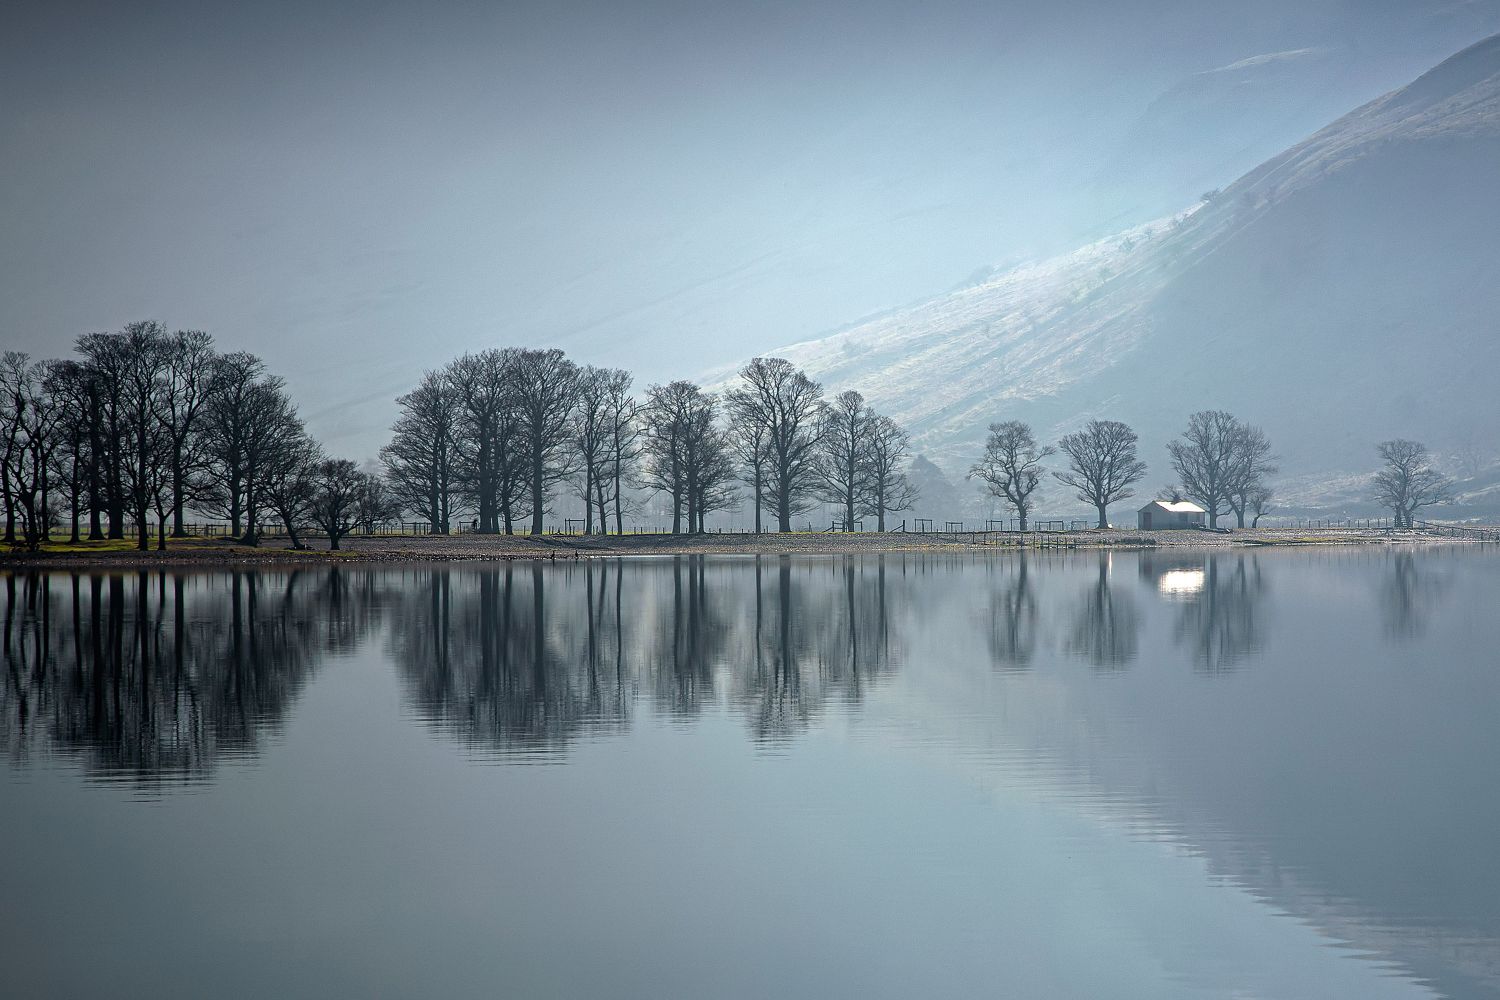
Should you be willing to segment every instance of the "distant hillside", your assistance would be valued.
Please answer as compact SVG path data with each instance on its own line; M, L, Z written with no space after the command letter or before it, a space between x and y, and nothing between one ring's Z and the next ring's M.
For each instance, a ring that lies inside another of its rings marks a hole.
M1409 85L1357 109L1180 216L1139 227L1057 259L1013 269L977 284L780 351L834 388L857 388L912 428L918 446L954 473L963 470L980 448L987 422L1010 417L1031 420L1049 440L1094 415L1128 420L1142 432L1153 485L1168 480L1162 446L1196 408L1225 407L1268 428L1288 475L1330 480L1372 466L1374 441L1395 435L1418 436L1440 450L1463 439L1500 437L1500 35L1462 51Z

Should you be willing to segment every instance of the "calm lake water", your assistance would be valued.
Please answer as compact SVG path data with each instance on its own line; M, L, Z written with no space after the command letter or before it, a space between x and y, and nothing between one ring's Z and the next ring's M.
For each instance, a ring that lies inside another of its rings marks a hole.
M1361 998L1500 995L1500 551L1459 549L826 559L681 558L489 567L358 567L298 572L4 576L4 673L0 693L0 993L8 997L672 997Z

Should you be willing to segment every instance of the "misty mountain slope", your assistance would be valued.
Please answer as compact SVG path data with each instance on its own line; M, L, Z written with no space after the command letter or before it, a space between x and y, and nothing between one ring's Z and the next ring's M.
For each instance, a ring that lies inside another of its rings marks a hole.
M1168 479L1161 448L1195 408L1227 407L1267 427L1291 475L1365 469L1373 463L1373 441L1399 434L1423 437L1438 449L1467 429L1500 435L1495 389L1500 371L1500 46L1499 35L1460 53L1409 85L1358 109L1254 170L1204 205L1167 223L1149 225L1049 262L1033 265L782 351L835 389L855 387L910 426L917 444L955 472L973 460L990 420L1030 419L1049 440L1089 417L1106 415L1133 422L1142 433L1153 484Z

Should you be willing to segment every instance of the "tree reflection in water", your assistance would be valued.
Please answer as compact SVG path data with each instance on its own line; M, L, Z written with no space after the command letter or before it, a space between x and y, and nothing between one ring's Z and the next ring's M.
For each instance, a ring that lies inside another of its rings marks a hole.
M403 588L407 604L391 648L420 715L435 727L482 751L546 757L563 749L573 740L628 723L637 692L646 692L663 715L690 719L724 698L744 716L755 740L779 740L803 730L832 696L857 701L869 680L893 667L893 645L887 611L888 572L885 560L795 563L787 558L757 558L753 564L681 555L660 561L593 560L568 566L469 570L427 569Z
M1422 567L1411 552L1398 552L1391 558L1389 571L1383 576L1380 589L1380 604L1384 635L1393 639L1410 640L1420 637L1426 630L1427 620L1438 605L1447 586L1447 580Z
M1140 612L1131 596L1114 588L1110 581L1111 555L1102 551L1098 556L1096 581L1086 590L1073 617L1065 648L1097 668L1118 669L1126 666L1137 656L1141 621Z
M5 580L0 732L11 755L20 758L43 748L77 756L91 773L142 781L205 777L223 757L254 753L327 653L354 651L388 618L385 641L419 719L476 750L524 759L556 754L575 739L627 726L642 695L659 715L687 720L721 704L742 716L754 741L783 741L806 729L831 702L855 703L901 660L901 637L957 599L955 565L921 556L811 559L681 556L663 560L512 563L474 568L420 567L253 572L11 575ZM1261 646L1263 577L1255 557L1213 555L1190 564L1141 562L1141 572L1181 607L1175 632L1204 670L1226 670ZM1123 667L1138 654L1140 615L1133 600L1112 586L1106 554L1060 639L1067 651L1099 667ZM1022 554L985 563L1002 581L989 588L985 633L992 661L1008 669L1027 668L1038 653L1040 626L1033 557ZM1388 591L1393 628L1415 621L1425 589L1409 562L1399 563Z
M988 638L990 654L996 666L1005 669L1024 669L1029 666L1036 651L1038 628L1038 607L1029 573L1029 556L1024 552L1016 554L1014 567L1006 566L1011 572L1007 582L991 592Z
M3 638L5 676L0 688L0 734L12 758L52 751L78 760L94 779L127 781L142 787L209 777L219 759L256 754L267 730L277 724L326 651L353 649L376 624L380 602L370 600L371 576L335 569L269 574L234 572L195 575L168 573L6 575Z
M1255 556L1214 554L1207 557L1203 564L1201 589L1183 596L1176 628L1177 638L1190 652L1198 668L1211 673L1233 670L1243 660L1259 652L1265 641L1263 600L1267 590L1259 559Z

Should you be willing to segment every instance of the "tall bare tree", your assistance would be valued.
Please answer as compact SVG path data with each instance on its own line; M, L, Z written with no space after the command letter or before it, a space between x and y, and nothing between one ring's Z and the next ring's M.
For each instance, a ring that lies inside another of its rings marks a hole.
M260 481L266 507L279 517L294 550L307 548L301 537L301 529L311 521L317 492L319 467L323 457L320 447L297 426L283 436L277 453L262 469Z
M266 487L306 460L304 441L306 436L302 422L279 377L266 377L253 386L248 398L244 459L245 532L241 539L248 545L258 545L260 540L261 512L270 505Z
M1065 472L1052 472L1055 479L1075 489L1078 499L1095 507L1098 515L1097 528L1108 528L1107 508L1110 504L1135 496L1133 486L1145 477L1146 465L1137 455L1138 436L1127 424L1111 420L1092 420L1082 430L1063 436L1058 449L1068 457L1070 468Z
M611 381L620 373L591 366L582 366L578 374L577 402L572 413L572 446L576 453L577 461L574 483L584 508L584 533L593 534L595 526L595 512L597 508L599 529L603 534L607 528L606 492L610 481L611 447L613 436Z
M101 539L107 536L102 521L108 520L107 538L123 540L126 498L122 475L128 438L125 398L125 371L130 362L126 345L122 336L105 333L89 333L78 338L75 349L83 358L91 374L90 385L93 414L90 420L91 488L90 539Z
M907 434L893 419L882 415L875 418L871 426L866 454L866 510L876 516L878 531L886 531L887 514L913 509L919 497L919 491L909 475L910 448Z
M6 351L0 358L0 433L3 437L3 451L0 455L0 487L3 491L6 511L6 542L16 544L15 530L18 520L22 530L21 539L27 548L35 552L47 538L51 523L49 474L52 468L52 457L61 440L58 434L59 410L46 388L46 363L32 361L25 353Z
M768 460L768 489L780 532L790 532L793 515L809 509L815 500L819 479L817 455L820 438L819 416L823 407L821 386L783 358L755 358L740 372L742 384L729 392L732 410L743 421L762 427Z
M1236 464L1243 426L1232 414L1221 410L1195 412L1190 416L1188 426L1179 439L1168 444L1171 465L1178 478L1181 493L1204 508L1209 527L1217 527L1217 519L1227 508L1232 494L1236 488Z
M202 417L211 397L214 350L212 337L204 331L190 330L173 333L164 347L166 358L158 416L167 440L171 498L172 535L179 538L186 534L184 511L191 498L191 482L202 472L204 435L199 433Z
M726 399L733 453L738 461L740 480L749 490L753 507L753 525L757 535L763 531L763 509L767 498L768 470L770 456L767 446L768 430L765 423L756 418L754 410L748 411L743 407L748 397L731 392Z
M666 385L650 386L643 414L646 461L642 471L641 484L669 496L672 507L672 534L682 534L686 518L686 530L691 533L699 530L700 519L696 502L702 494L698 484L713 457L715 401L692 382L677 381Z
M819 497L823 502L836 505L841 509L844 532L852 532L868 495L868 453L874 415L859 392L847 390L834 398L821 412L819 429L820 449L818 467L821 482Z
M624 534L625 489L634 471L639 453L640 425L637 405L630 393L632 379L628 372L617 370L607 384L609 427L609 445L608 474L610 486L610 499L613 503L616 534Z
M1375 499L1383 506L1392 510L1397 528L1413 528L1416 512L1424 507L1448 503L1453 499L1453 480L1432 467L1430 454L1425 444L1405 439L1396 439L1379 443L1377 450L1385 465L1374 477Z
M1255 496L1268 489L1267 480L1278 471L1269 440L1261 428L1241 423L1234 445L1227 501L1237 520L1237 527L1244 528L1247 513L1251 511Z
M1021 531L1027 530L1029 517L1035 506L1034 495L1042 480L1044 470L1041 462L1055 452L1050 446L1038 446L1030 426L1018 420L990 424L984 457L970 469L969 478L979 478L991 494L1011 507L1019 520Z
M541 535L547 506L553 486L573 472L568 449L570 415L576 399L579 378L578 367L558 349L520 351L516 359L515 388L519 417L519 429L530 471L531 535Z
M170 437L159 418L165 394L171 346L165 329L155 320L130 323L120 336L125 360L122 371L124 417L127 430L126 446L121 453L121 469L130 511L136 523L137 548L143 551L149 548L150 511L162 506L162 492L171 488L169 478L162 472L169 462Z
M80 523L85 505L92 504L91 484L90 423L92 412L91 373L85 364L75 360L59 360L48 363L45 378L47 392L57 409L58 429L58 446L54 456L55 481L67 501L71 543L80 541Z
M257 388L267 376L263 362L249 352L232 352L215 359L212 365L209 396L203 416L203 443L205 467L205 481L198 501L206 512L227 519L232 537L242 537L246 502L247 448L257 401Z
M469 501L474 505L478 531L513 533L515 521L526 495L529 473L519 432L520 418L515 391L516 364L520 352L515 349L489 350L463 356L449 366L448 377L458 399L459 413L453 438L459 478L463 481Z
M380 451L389 484L404 508L424 514L430 534L449 534L453 501L458 485L459 468L455 445L455 435L459 418L456 393L446 372L426 372L416 389L396 399L401 411L393 428L392 440Z

